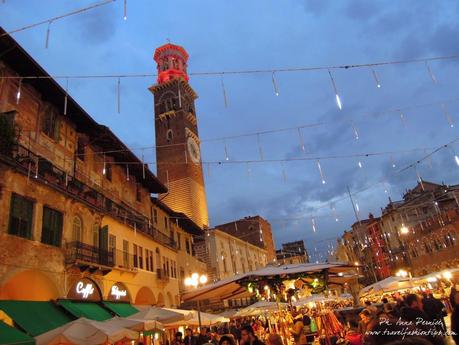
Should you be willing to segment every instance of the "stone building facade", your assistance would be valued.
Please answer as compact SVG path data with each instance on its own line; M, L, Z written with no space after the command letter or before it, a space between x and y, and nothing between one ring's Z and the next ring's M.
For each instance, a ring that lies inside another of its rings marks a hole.
M69 289L82 279L89 279L97 285L104 298L108 298L114 284L125 286L131 303L176 306L180 305L180 287L185 277L193 272L205 273L205 264L198 260L187 247L201 230L194 222L183 214L171 210L151 194L164 193L168 190L145 165L106 127L93 120L9 35L0 37L0 50L6 52L1 56L0 75L12 78L0 78L0 228L0 299L29 300L45 300L65 298L71 293ZM41 79L20 79L25 75L36 75L46 77Z

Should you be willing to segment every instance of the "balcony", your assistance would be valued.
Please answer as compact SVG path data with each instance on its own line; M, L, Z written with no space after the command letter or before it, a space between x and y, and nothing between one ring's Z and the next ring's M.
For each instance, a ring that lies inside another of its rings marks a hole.
M114 256L112 252L87 244L78 241L67 243L67 246L65 256L65 261L67 265L71 265L78 266L82 272L88 270L93 273L98 270L102 271L105 274L110 272L115 264L114 260Z
M158 280L163 282L166 283L169 281L169 277L166 273L165 270L161 269L157 269L156 272L157 278Z
M100 188L94 188L71 174L60 169L44 158L36 155L25 147L21 145L16 145L13 151L8 153L3 150L0 152L13 159L17 167L21 168L22 172L30 178L35 178L44 181L48 185L70 195L70 196L95 208L99 211L107 214L139 232L143 233L158 242L176 251L177 247L176 241L168 236L162 233L150 224L147 217L137 213L125 203L116 203L113 198L107 196L111 192L104 190L102 195Z

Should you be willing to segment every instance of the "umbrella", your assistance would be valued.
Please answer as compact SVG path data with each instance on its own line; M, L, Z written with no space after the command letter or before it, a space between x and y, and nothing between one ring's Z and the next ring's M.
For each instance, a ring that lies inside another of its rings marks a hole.
M251 279L252 280L269 279L272 277L279 277L287 279L293 279L304 274L323 272L328 272L328 282L331 284L342 284L347 281L352 279L356 276L343 274L347 271L355 270L355 266L342 263L320 263L318 264L305 263L301 264L294 264L279 266L270 266L254 271L234 276L194 290L184 294L183 301L191 301L209 299L216 299L220 300L238 298L250 297L254 293L250 293L241 283L245 280Z
M166 324L181 321L191 317L191 312L187 310L187 313L181 313L174 310L156 307L149 307L137 313L130 316L129 319L134 320L139 320L158 321L164 324Z
M179 325L195 326L199 325L199 321L198 312L193 310L187 310L175 309L163 308L169 311L180 313L184 315L192 315L187 319L180 322L175 322L167 323L166 326L181 326ZM217 314L213 314L201 312L200 314L201 318L201 324L205 326L209 326L217 323L224 322L229 322L230 319Z
M135 319L131 317L124 318L120 317L115 317L105 321L103 323L110 326L121 328L125 328L140 332L143 331L160 331L164 328L162 323L152 320L147 320Z
M378 293L389 292L404 289L412 288L415 286L413 281L409 278L395 277L389 277L385 279L377 282L362 289L359 294L360 297L363 297L369 294Z
M52 345L65 343L79 345L96 345L108 343L114 343L125 339L134 340L139 336L137 332L125 328L121 328L113 324L108 324L104 322L91 320L84 318L79 318L60 327L35 337L36 343L38 345Z

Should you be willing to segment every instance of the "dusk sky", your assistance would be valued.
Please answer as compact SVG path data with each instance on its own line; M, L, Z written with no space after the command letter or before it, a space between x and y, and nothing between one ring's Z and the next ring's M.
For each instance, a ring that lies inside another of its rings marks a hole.
M350 187L363 219L371 212L378 216L390 197L398 201L405 190L416 185L417 172L414 168L399 172L404 167L419 160L433 149L459 137L459 58L428 62L434 77L439 82L434 83L424 62L373 67L382 85L379 89L369 67L332 70L343 105L342 112L336 107L334 91L327 70L275 73L279 96L275 96L271 73L191 76L190 83L199 96L196 106L211 226L258 213L272 223L276 243L304 239L312 257L316 259L314 248L321 253L356 220L345 186ZM123 21L123 1L119 0L102 7L54 22L50 27L49 48L45 48L47 24L11 35L52 75L84 75L156 73L153 51L168 40L184 47L190 55L189 72L208 72L345 65L459 55L459 2L452 0L356 1L332 0L234 0L230 1L198 0L155 1L149 0L127 0L128 19ZM121 113L117 113L116 79L69 79L69 93L97 121L108 126L140 156L139 147L151 147L155 144L153 98L147 88L156 82L154 77L121 79ZM7 0L0 3L0 26L9 31L90 5L96 1L54 0ZM459 168L454 161L454 151L459 152L459 141L417 165L418 174L428 181L451 184L459 183ZM221 140L212 139L300 126L321 124L301 129L306 151L302 151L298 131L293 130ZM155 172L155 149L149 148L143 152ZM234 161L260 161L260 146L264 160L305 159L280 162L235 163ZM367 157L327 158L333 156L381 153L390 153ZM316 159L320 162L326 183L322 185ZM222 80L225 86L228 106L224 103ZM229 159L225 162L225 142ZM317 226L314 234L312 218ZM335 221L333 206L339 221Z

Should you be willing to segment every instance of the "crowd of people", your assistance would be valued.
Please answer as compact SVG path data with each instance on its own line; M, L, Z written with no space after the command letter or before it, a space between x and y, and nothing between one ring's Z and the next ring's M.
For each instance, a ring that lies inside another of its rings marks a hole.
M300 309L294 308L287 312L291 319L286 323L288 327L280 332L279 327L275 327L262 317L253 317L231 321L230 323L210 328L202 327L199 333L194 334L192 329L187 328L184 335L179 331L171 345L265 345L309 345L313 344L340 345L386 345L408 344L431 345L445 345L448 336L459 345L459 292L452 287L449 304L452 308L451 319L451 329L447 330L445 319L448 309L443 302L435 298L431 293L417 294L408 294L404 296L398 296L393 302L384 297L379 304L366 302L365 306L356 319L341 319L340 326L333 336L323 337L314 321L314 316L309 316ZM281 319L285 320L285 315Z

